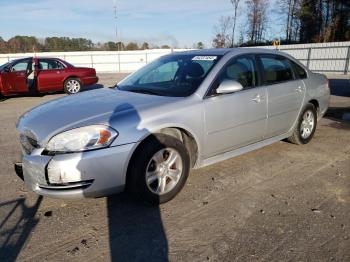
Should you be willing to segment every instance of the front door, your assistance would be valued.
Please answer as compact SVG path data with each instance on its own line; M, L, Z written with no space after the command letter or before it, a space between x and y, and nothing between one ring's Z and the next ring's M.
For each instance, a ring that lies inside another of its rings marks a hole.
M303 81L294 76L294 75L290 61L286 57L275 55L260 55L262 65L264 72L266 86L267 84L268 102L268 116L266 138L280 135L286 133L291 129L297 118L305 95L305 86Z
M27 92L29 91L28 84L28 78L27 80L28 73L31 69L31 59L25 59L16 62L12 65L9 72L4 72L3 78L9 93L13 93L14 94Z
M214 89L209 93L209 97L204 100L206 128L205 136L205 147L204 151L205 157L209 157L248 145L262 140L265 132L267 117L267 94L266 87L259 86L258 75L256 64L254 56L245 55L234 59L225 66L214 83ZM238 92L220 95L215 93L215 87L217 88L222 81L227 79L236 80L242 84L243 90Z

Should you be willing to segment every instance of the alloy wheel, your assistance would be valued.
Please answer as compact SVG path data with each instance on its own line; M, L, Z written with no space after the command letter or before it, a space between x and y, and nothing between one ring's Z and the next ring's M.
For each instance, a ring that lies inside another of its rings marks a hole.
M68 92L72 94L78 93L80 90L80 84L77 80L73 79L72 79L68 81L66 85L67 89Z
M147 166L146 173L146 183L149 190L153 193L158 195L162 195L167 193L174 189L178 183L181 177L183 169L183 164L182 159L179 153L174 149L170 148L166 148L160 150L153 155Z
M307 139L312 134L315 124L315 117L312 111L310 110L306 110L303 116L303 118L301 124L300 132L303 139Z

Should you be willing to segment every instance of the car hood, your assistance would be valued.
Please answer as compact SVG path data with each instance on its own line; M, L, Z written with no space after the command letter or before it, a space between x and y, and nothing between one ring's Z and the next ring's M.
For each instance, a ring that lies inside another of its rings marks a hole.
M140 114L144 110L166 104L179 99L179 98L149 95L104 88L98 90L86 92L57 99L47 102L32 109L23 115L18 121L17 128L20 133L24 133L31 137L36 139L41 146L45 145L52 136L67 130L79 127L95 124L112 125L117 121L130 112Z

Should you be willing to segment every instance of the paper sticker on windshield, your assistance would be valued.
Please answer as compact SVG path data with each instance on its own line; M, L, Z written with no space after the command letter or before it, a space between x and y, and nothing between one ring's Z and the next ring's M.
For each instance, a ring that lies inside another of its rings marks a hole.
M195 56L195 57L191 59L194 61L213 61L217 59L217 56Z

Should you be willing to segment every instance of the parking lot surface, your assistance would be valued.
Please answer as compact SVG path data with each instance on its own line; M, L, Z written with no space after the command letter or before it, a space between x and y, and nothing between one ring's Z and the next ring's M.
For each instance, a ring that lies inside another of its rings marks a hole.
M282 141L269 146L202 169L192 171L185 188L173 201L159 207L147 206L124 194L103 198L68 201L41 197L25 189L21 180L17 178L13 169L13 163L20 160L20 148L15 127L17 119L27 110L41 103L65 95L55 94L33 97L14 97L1 100L0 106L0 261L111 261L306 261L350 261L350 79L334 79L330 81L332 92L331 106L325 118L320 121L313 140L308 145L298 146ZM89 89L111 86L125 75L105 75L100 75L100 84Z

